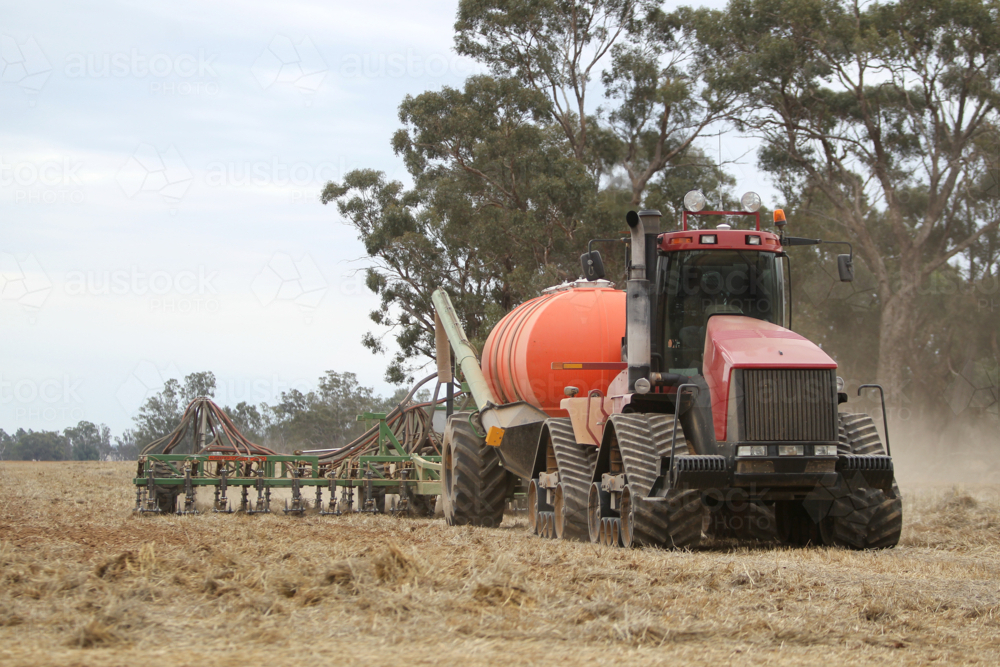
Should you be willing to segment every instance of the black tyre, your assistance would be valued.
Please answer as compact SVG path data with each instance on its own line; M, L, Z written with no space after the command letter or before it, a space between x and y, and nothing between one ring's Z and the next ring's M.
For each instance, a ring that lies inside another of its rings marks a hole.
M444 434L442 468L443 477L442 496L444 515L448 525L470 525L494 527L501 525L511 477L502 466L497 450L489 446L469 422L470 413L457 413L449 418Z
M376 512L380 514L385 514L386 510L386 497L387 493L385 487L374 487L372 491Z
M622 494L621 511L621 536L623 547L654 546L677 549L696 546L700 543L705 515L699 492L694 490L673 490L664 498L635 496L627 485Z
M162 513L175 513L177 509L177 501L182 488L178 485L156 485L154 488L155 497L157 506ZM167 464L162 462L153 462L152 470L154 478L166 478L175 476Z

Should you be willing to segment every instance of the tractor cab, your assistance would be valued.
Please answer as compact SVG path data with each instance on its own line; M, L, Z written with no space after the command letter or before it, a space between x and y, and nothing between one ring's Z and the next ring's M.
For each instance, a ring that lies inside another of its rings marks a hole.
M851 245L845 242L784 236L785 216L781 209L774 210L774 223L779 233L761 230L760 219L761 197L751 191L741 197L741 211L708 211L706 198L699 190L686 193L680 230L660 232L660 211L629 212L626 217L630 230L628 261L626 333L621 350L628 367L628 391L645 394L675 385L683 379L705 375L705 350L710 321L714 316L735 316L749 318L787 333L767 336L792 335L791 278L785 247L829 243ZM585 278L592 281L605 277L600 252L590 249L580 257ZM853 253L837 257L841 281L853 281ZM726 338L747 334L757 325L721 335ZM700 219L699 230L688 224Z
M655 350L652 361L656 371L692 376L701 375L708 319L717 315L741 315L788 328L789 311L786 286L787 264L778 235L759 230L759 214L755 211L707 211L695 213L705 219L719 220L717 224L701 230L688 230L687 217L692 212L685 212L682 230L661 234L656 241L657 257L654 289L656 308L653 318L654 336L651 343ZM755 225L735 229L727 221L737 222L741 218L757 219Z

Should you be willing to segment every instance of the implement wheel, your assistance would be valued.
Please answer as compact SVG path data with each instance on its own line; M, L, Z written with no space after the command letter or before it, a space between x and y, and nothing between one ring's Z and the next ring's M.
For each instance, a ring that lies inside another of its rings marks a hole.
M502 523L510 476L502 466L496 449L489 446L470 423L470 413L456 413L449 418L443 440L442 476L443 480L442 496L444 516L448 525L470 525L496 527Z
M180 495L181 487L178 485L155 485L154 490L156 503L161 513L167 513L172 514L176 512L177 508L177 499ZM174 474L166 463L160 462L153 462L152 471L154 478L165 478L174 476Z
M431 495L423 495L413 494L409 499L408 507L409 514L414 517L420 518L427 517L432 517L434 514L437 496Z

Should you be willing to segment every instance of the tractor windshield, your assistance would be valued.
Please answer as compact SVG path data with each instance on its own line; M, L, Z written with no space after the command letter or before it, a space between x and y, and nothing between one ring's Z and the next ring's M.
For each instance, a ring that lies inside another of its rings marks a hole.
M657 280L660 294L658 301L663 334L664 367L671 372L701 373L707 321L710 316L717 314L742 315L783 325L782 315L784 298L781 266L774 252L717 249L673 252L660 257Z

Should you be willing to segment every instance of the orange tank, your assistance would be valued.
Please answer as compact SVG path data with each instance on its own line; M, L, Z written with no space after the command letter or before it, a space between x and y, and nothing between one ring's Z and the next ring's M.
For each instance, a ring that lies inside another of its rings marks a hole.
M502 403L525 401L553 416L568 416L559 406L566 386L579 387L581 397L591 390L598 389L605 393L619 370L551 370L552 362L621 362L621 342L626 326L626 299L625 292L609 288L607 283L598 284L582 282L548 293L523 303L505 316L491 332L485 344L481 360L482 370L497 400Z

